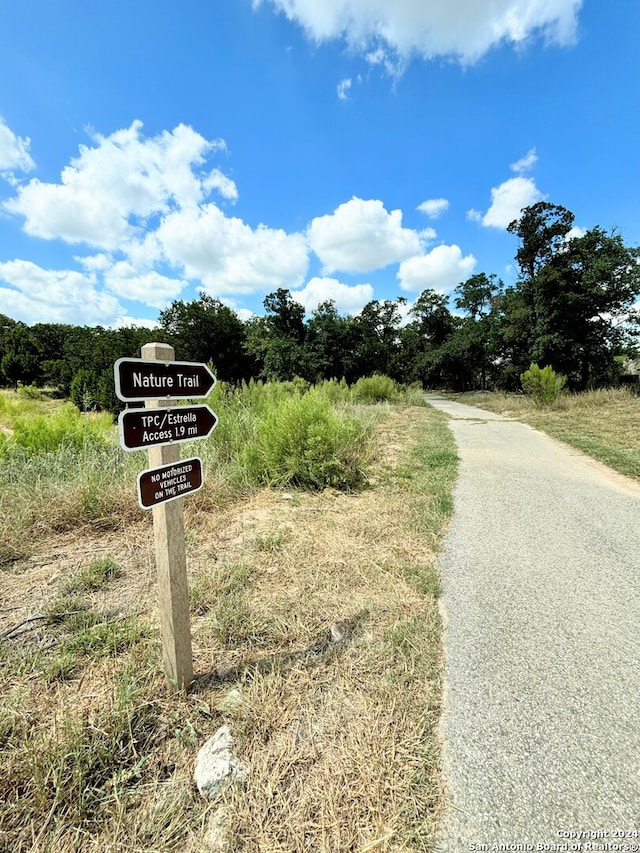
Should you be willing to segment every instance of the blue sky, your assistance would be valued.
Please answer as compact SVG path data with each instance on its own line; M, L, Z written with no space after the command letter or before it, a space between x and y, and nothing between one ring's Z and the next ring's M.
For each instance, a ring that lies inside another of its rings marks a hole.
M628 245L639 245L640 10L636 0L392 0L194 0L182 4L168 0L114 0L105 6L70 0L0 3L0 312L27 323L50 322L111 326L152 323L173 299L191 300L203 290L234 308L243 317L262 312L264 295L284 286L311 312L323 299L333 299L343 313L357 313L369 299L406 298L409 306L425 287L447 293L475 272L495 273L507 283L514 281L517 241L505 228L522 207L543 199L572 209L577 228L616 228Z

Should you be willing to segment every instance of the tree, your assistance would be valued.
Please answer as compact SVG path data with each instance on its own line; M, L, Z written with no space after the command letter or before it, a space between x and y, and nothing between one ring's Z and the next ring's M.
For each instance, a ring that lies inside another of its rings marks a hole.
M309 379L304 349L305 330L304 321L304 307L293 299L288 290L281 288L266 296L263 303L267 312L265 317L255 318L247 324L245 350L254 360L258 372L261 377L268 380L287 381L299 376Z
M21 322L11 322L3 324L2 333L2 352L0 356L0 372L5 383L17 387L18 383L33 384L38 381L40 370L40 364L43 356L37 337L27 325Z
M581 236L570 236L574 215L564 208L543 201L524 210L521 217L508 227L522 241L516 256L520 267L520 277L515 287L506 290L500 305L503 352L510 364L511 380L523 372L532 361L549 365L568 377L569 386L577 390L613 381L617 375L615 358L639 331L632 307L640 291L639 249L625 246L620 235L595 227Z
M494 310L496 298L503 288L503 283L493 274L480 273L472 276L455 288L456 297L454 305L468 314L458 323L449 345L449 350L459 363L459 380L460 390L479 387L484 390L487 384L487 377L497 357L495 334L494 335L495 317Z
M410 312L414 319L403 332L403 342L411 346L414 352L413 358L414 364L411 380L420 381L424 388L446 385L450 383L454 366L445 345L455 328L455 321L447 306L448 298L432 289L425 289L416 300Z
M340 315L332 299L322 303L316 308L306 326L305 345L305 361L308 378L314 381L333 378L340 379L352 374L353 352L351 345L351 320Z
M350 331L351 343L353 350L353 376L347 381L353 381L359 377L377 374L391 375L394 371L394 365L399 354L401 317L399 306L407 301L402 298L397 300L371 301L365 305L359 315L353 318Z
M245 326L234 312L218 300L204 293L198 299L190 302L176 300L159 315L160 324L167 334L176 351L176 358L180 360L202 362L213 362L218 378L227 381L236 381L249 378L252 368L245 352L246 331Z
M280 288L266 296L263 303L267 313L266 316L267 324L273 336L281 338L288 338L300 344L304 341L305 333L304 319L305 311L304 306L292 298L289 290Z

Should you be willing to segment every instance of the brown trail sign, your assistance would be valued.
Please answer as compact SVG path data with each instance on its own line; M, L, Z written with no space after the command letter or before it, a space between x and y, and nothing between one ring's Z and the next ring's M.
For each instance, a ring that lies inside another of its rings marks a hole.
M208 405L197 405L158 409L154 412L147 409L132 409L119 413L118 424L121 447L126 451L169 444L189 440L197 440L207 438L216 426L219 419Z
M133 401L179 399L196 399L206 397L216 384L216 379L206 364L165 360L122 358L116 361L114 365L115 391L118 398L124 402Z
M198 490L202 488L203 484L202 462L199 458L195 457L141 472L138 476L138 495L141 508L146 509L171 501Z

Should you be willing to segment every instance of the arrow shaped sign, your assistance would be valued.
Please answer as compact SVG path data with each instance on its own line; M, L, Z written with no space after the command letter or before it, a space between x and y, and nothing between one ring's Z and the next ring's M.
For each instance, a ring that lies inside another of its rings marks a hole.
M219 419L208 405L197 405L166 408L134 409L121 412L118 419L118 424L121 447L126 451L142 449L153 446L160 446L188 440L197 440L207 438L216 426Z
M216 384L216 379L206 364L202 363L171 361L165 362L161 361L129 358L119 358L114 365L115 392L118 398L124 402L160 399L196 399L205 398Z

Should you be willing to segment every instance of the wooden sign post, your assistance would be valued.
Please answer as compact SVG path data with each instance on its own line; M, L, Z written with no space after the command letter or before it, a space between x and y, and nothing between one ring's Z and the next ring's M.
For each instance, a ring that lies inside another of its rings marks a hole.
M193 679L193 664L186 565L186 555L182 497L153 507L153 516L159 599L159 617L166 677L177 690L186 690ZM149 467L153 468L180 461L180 447L178 443L148 448ZM173 346L161 343L148 343L141 348L142 358L167 362L176 360ZM175 400L165 399L147 400L144 408L163 408L175 404Z

